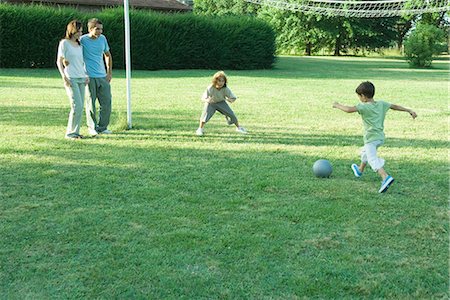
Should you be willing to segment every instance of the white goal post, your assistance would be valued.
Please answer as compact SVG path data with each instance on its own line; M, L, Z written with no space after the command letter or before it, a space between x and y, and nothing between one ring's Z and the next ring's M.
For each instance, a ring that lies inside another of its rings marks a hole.
M128 129L132 129L132 121L131 98L131 64L130 41L130 32L129 9L129 4L128 0L124 0L124 12L125 44L125 55L126 77L126 85L127 107L127 125Z

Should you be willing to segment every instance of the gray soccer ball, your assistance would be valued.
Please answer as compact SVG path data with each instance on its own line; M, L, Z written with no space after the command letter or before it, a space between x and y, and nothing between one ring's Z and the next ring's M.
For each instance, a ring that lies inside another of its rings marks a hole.
M316 161L313 166L313 172L316 177L323 178L329 178L332 172L332 166L330 162L328 160L324 159L320 159Z

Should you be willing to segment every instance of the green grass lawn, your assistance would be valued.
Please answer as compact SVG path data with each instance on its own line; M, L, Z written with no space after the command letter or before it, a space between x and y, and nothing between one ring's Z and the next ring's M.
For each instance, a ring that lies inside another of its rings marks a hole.
M113 135L74 141L64 140L69 105L58 71L0 69L0 299L100 298L177 299L238 299L361 298L424 299L448 297L448 202L449 192L448 159L448 60L435 61L433 69L410 69L405 61L373 58L280 57L273 70L227 71L230 87L239 98L232 106L241 123L250 132L246 136L236 133L219 113L208 123L205 137L194 136L203 104L198 100L216 70L134 71L132 80L133 130L126 131L125 71L115 70L113 82ZM354 105L359 103L354 91L359 82L371 80L377 88L376 98L413 108L419 116L415 121L405 112L390 111L385 122L386 142L379 154L387 160L386 169L397 180L386 194L378 195L379 177L369 169L361 179L355 179L349 165L359 160L359 150L362 145L362 123L358 114L348 114L331 108L333 101ZM332 178L327 179L314 178L311 165L319 158L329 159L333 166ZM88 133L85 125L81 133Z

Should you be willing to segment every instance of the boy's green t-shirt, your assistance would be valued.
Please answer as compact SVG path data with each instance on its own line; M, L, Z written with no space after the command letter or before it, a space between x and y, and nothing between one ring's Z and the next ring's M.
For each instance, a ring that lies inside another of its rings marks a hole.
M357 111L361 116L363 121L364 127L364 143L366 144L378 140L384 141L385 137L384 132L384 122L387 111L390 109L391 105L390 103L383 101L376 101L372 102L364 103L359 103L356 107Z

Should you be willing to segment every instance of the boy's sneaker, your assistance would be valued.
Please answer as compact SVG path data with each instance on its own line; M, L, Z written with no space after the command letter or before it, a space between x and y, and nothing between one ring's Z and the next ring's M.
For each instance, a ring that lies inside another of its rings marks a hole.
M107 129L106 129L103 131L98 133L101 134L112 134L112 131Z
M381 186L378 192L381 193L383 193L387 191L387 190L394 181L394 178L389 175L382 181L382 182Z
M357 176L358 178L362 176L362 172L359 169L358 165L354 164L352 164L351 167L352 170L356 178Z
M204 135L204 131L203 128L198 128L196 131L196 135L199 136L203 136Z
M241 127L237 127L236 130L238 132L242 134L247 134L248 133L245 128Z

